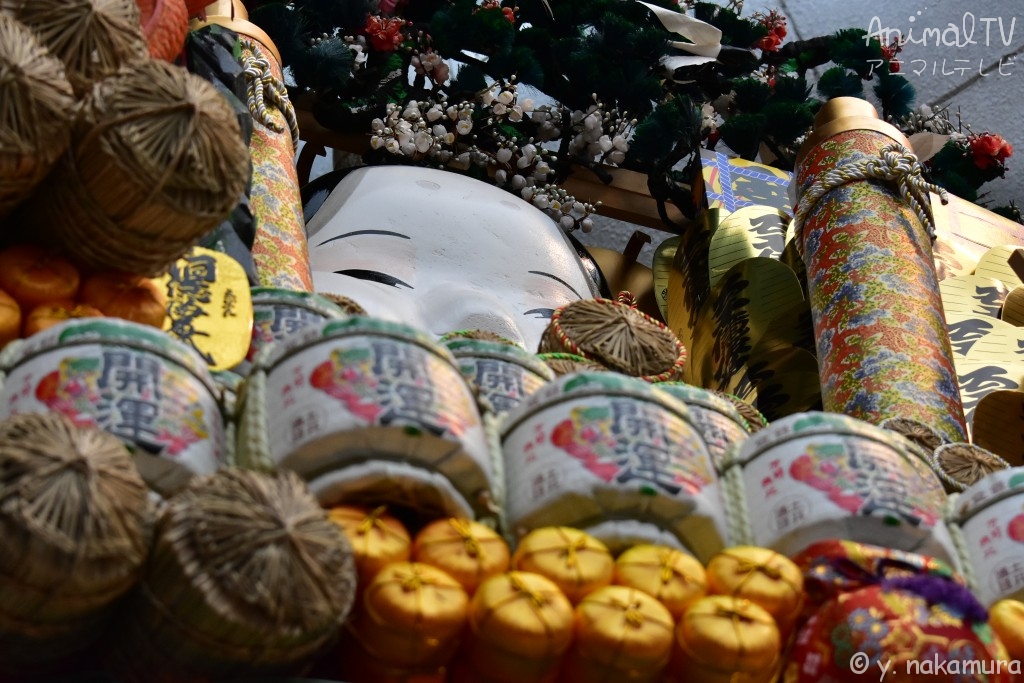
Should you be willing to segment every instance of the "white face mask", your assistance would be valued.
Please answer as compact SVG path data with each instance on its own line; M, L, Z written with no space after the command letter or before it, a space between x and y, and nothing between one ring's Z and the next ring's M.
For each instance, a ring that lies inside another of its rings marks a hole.
M445 171L400 166L360 168L345 177L306 226L315 290L349 297L365 308L370 315L408 324L438 336L455 330L476 329L491 331L535 350L554 309L578 299L598 296L576 252L560 228L544 213L517 197L488 184Z

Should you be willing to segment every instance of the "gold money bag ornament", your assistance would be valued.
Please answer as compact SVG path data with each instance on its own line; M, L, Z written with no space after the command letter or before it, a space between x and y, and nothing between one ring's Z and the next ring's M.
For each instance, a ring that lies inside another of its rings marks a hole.
M900 131L880 120L871 105L857 98L837 98L827 103L817 115L814 130L799 152L795 171L796 215L796 242L805 263L825 411L843 413L876 424L889 418L900 417L921 421L953 441L966 441L967 429L931 246L932 225L927 191L944 192L920 179L921 168Z

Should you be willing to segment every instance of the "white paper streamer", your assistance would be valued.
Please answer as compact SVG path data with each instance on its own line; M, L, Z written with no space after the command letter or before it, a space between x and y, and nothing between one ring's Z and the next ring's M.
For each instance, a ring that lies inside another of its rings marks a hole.
M671 72L680 67L694 66L716 61L721 49L722 31L712 25L684 14L672 11L661 7L637 0L642 5L651 10L667 30L692 42L673 41L669 44L676 48L689 53L689 55L667 56L660 60L662 65Z

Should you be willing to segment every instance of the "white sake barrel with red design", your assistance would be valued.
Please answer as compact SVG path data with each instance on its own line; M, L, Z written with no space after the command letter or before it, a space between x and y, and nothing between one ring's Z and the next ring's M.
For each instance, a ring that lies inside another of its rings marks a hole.
M471 391L450 353L418 330L390 321L355 316L307 327L260 351L244 387L240 412L238 459L243 464L256 467L283 467L299 473L325 506L343 503L388 504L411 509L425 516L475 516L491 514L496 503L495 469L484 427Z
M665 543L686 549L705 562L726 544L726 516L711 456L685 405L640 380L615 373L572 373L542 387L507 415L500 432L507 476L507 509L509 526L517 535L544 526L571 526L587 530L615 549L642 542Z
M203 359L192 348L153 327L111 318L73 319L6 346L0 360L0 368L5 374L0 395L0 419L23 413L59 412L83 426L97 426L121 438L132 450L141 475L153 491L166 497L183 487L192 476L213 473L225 463L225 419L219 401L220 393Z
M1024 468L1011 468L990 474L963 492L957 499L953 522L963 539L963 551L971 563L975 584L975 593L987 608L1002 599L1024 600Z
M739 449L735 465L741 471L752 544L770 548L791 557L818 540L837 539L860 542L933 556L958 565L958 557L944 519L947 499L941 480L923 455L902 436L848 416L819 412L794 414L776 421L747 439Z

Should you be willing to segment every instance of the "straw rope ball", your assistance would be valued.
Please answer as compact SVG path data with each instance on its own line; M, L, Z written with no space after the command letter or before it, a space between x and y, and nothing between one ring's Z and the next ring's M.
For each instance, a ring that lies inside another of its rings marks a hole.
M1011 467L1005 460L981 447L970 443L950 443L938 447L935 451L933 463L944 483L948 492L961 492L991 473Z
M597 362L612 370L653 382L679 380L686 362L686 350L676 336L664 325L626 303L605 299L586 299L573 302L556 310L540 341L540 352L568 352Z
M158 524L154 549L142 580L142 589L127 610L115 645L118 673L127 680L175 680L174 672L185 663L189 680L249 675L292 674L337 635L352 606L355 592L355 565L352 549L339 527L332 522L302 481L290 471L271 475L228 468L194 483L169 501ZM155 679L154 668L162 669Z
M490 331L477 329L470 329L468 330L460 330L448 332L442 336L439 341L444 342L459 339L483 341L493 342L506 345L519 347L519 344L514 341Z
M757 432L764 428L768 425L768 421L765 417L756 407L734 395L718 390L712 390L713 393L729 401L735 407L747 423L748 431L752 434Z
M94 83L117 72L124 65L148 58L148 48L142 30L140 13L135 0L0 0L7 3L9 13L36 33L40 40L54 56L64 63L69 81L79 96L86 94Z
M558 377L576 372L607 372L608 368L584 357L568 353L559 353L539 353L538 356L555 374Z
M888 418L881 423L881 427L900 434L923 449L928 457L932 456L937 449L948 441L935 430L923 423L909 418Z
M134 65L97 84L83 104L70 151L54 169L54 192L30 202L32 211L25 219L34 221L49 243L61 244L79 264L100 268L116 268L146 275L158 275L228 217L245 191L250 175L250 157L232 107L213 85L179 67L154 60Z
M15 416L0 424L0 662L8 666L20 661L50 661L91 644L115 600L136 585L150 547L153 528L153 512L146 487L124 445L115 437L98 429L78 427L62 415L52 413Z
M331 293L322 292L318 295L322 297L341 308L346 313L353 316L364 316L368 315L367 311L358 303L354 300L348 297Z
M29 29L5 14L0 14L0 134L0 219L8 214L11 209L30 195L70 144L72 122L75 111L75 97L62 63L50 55Z

